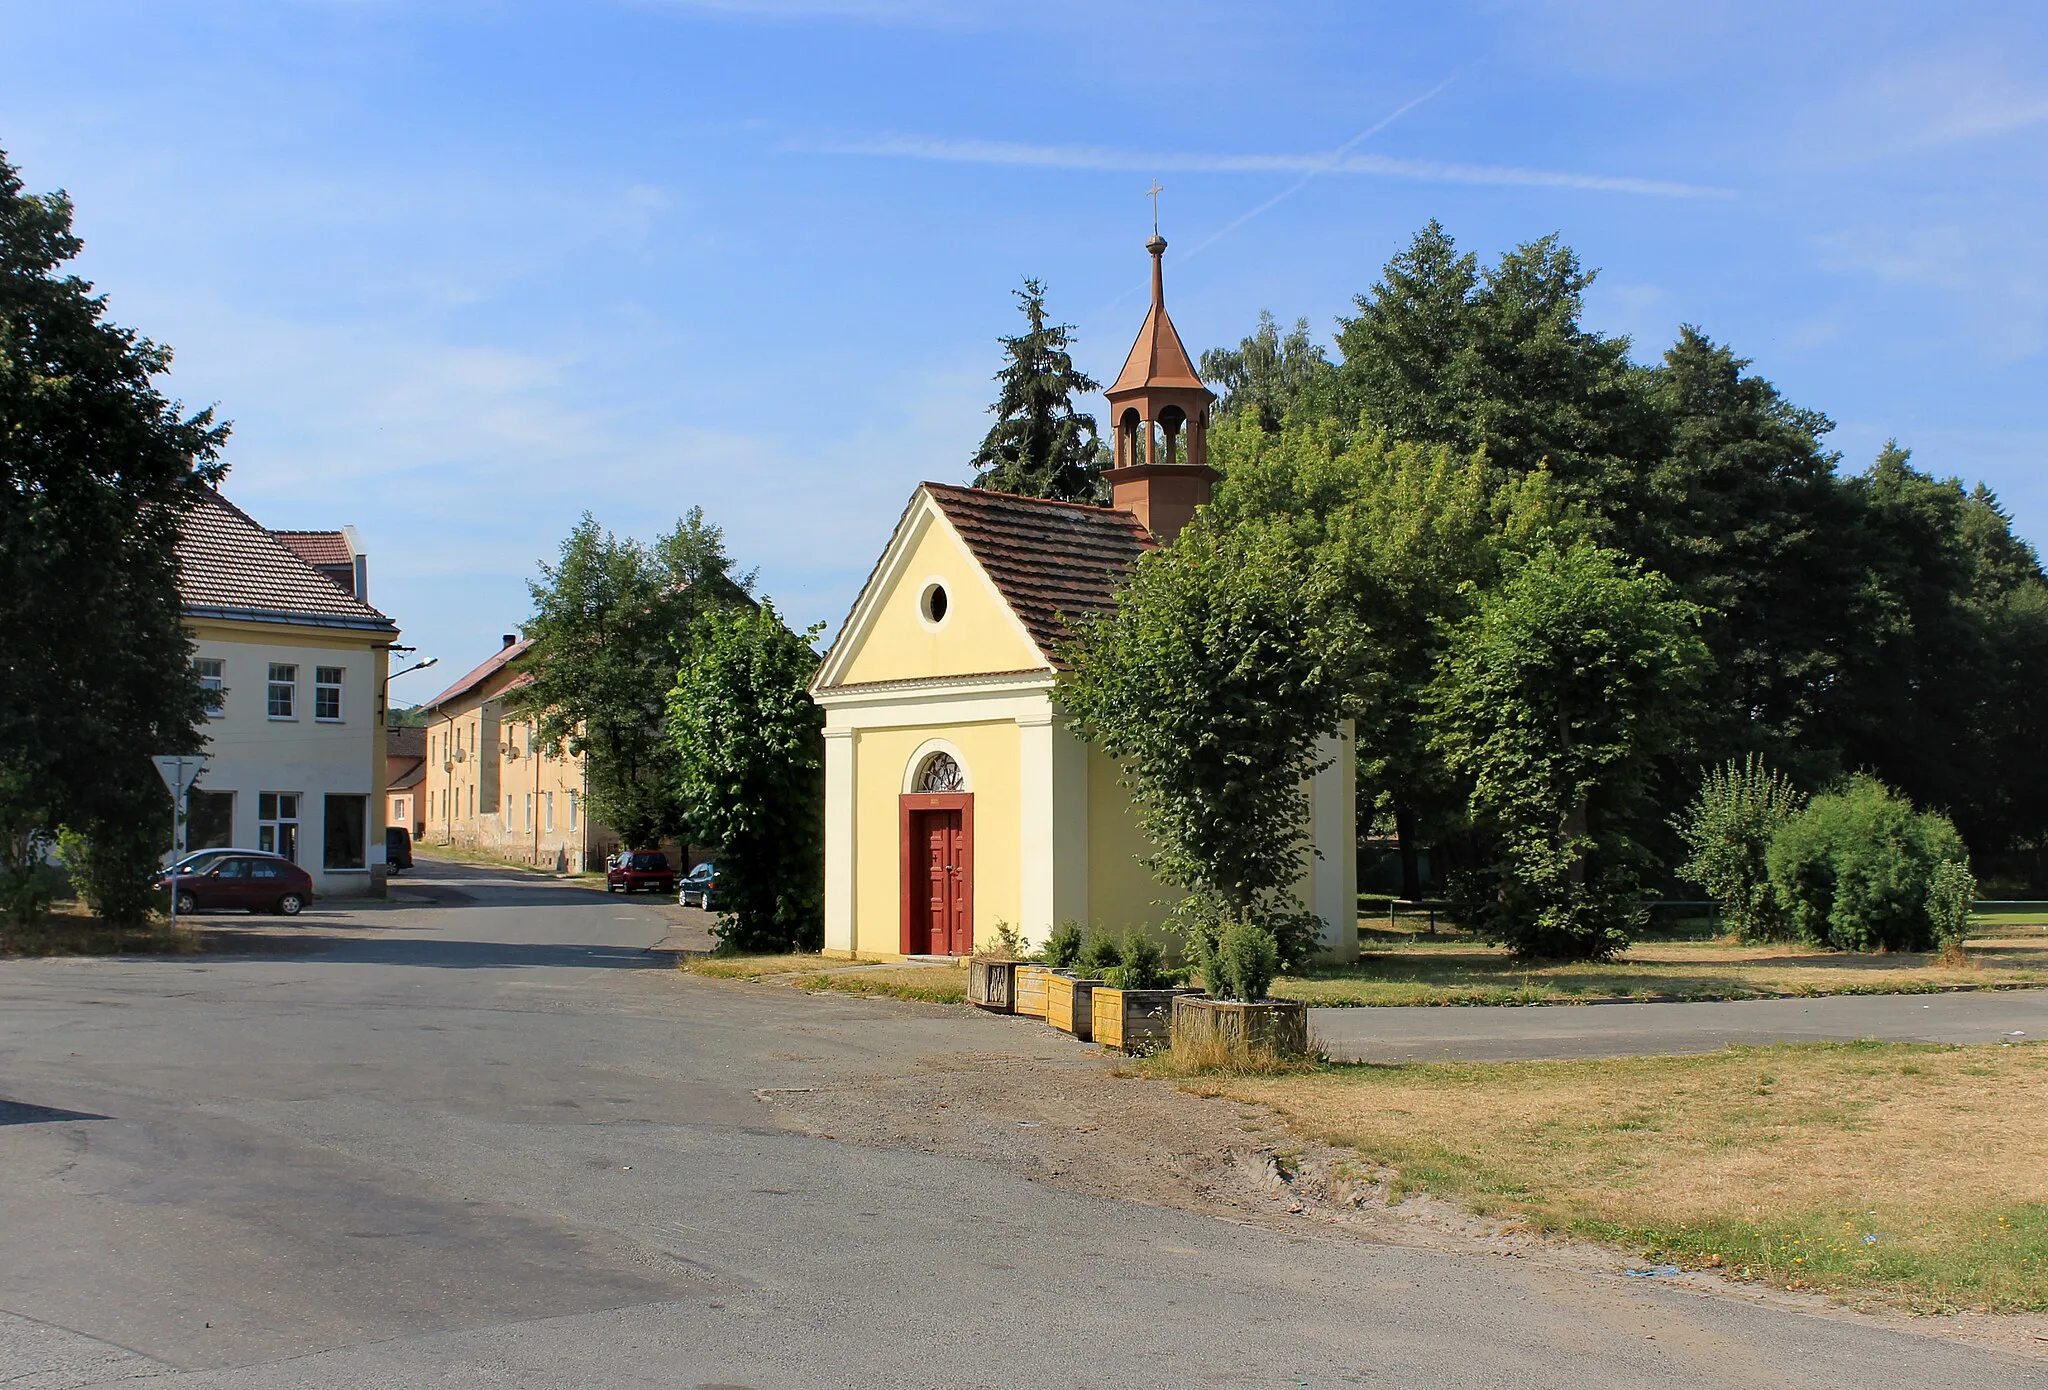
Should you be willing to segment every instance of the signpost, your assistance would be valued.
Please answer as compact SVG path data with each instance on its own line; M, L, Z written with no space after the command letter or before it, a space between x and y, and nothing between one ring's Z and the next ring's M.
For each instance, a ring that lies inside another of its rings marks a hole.
M173 797L174 811L171 864L173 869L182 858L185 845L186 807L188 791L205 770L209 759L202 755L156 755L152 760ZM173 876L171 899L171 926L175 930L177 919L177 890Z

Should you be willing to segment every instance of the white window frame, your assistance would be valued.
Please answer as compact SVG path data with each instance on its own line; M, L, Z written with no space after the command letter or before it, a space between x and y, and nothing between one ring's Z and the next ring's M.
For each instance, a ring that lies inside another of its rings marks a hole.
M524 813L523 830L530 832L534 826L534 796L532 792L524 793Z
M551 834L555 831L554 808L554 792L550 790L543 794L543 807L544 827L546 832Z
M193 664L195 675L202 689L211 692L214 697L207 706L207 717L212 720L225 718L225 701L227 692L225 685L225 659L216 657L196 657Z
M572 831L577 830L578 822L579 799L577 790L572 789L567 792L568 802L568 828Z
M281 722L298 722L296 694L298 667L296 663L273 663L268 663L266 710L268 719ZM283 691L285 711L278 713L279 693ZM290 673L282 678L277 673L281 671Z
M315 665L315 701L314 714L316 722L340 724L344 722L344 710L345 668L340 666L330 667ZM330 715L321 713L322 697L332 691L334 713ZM323 678L330 674L336 678L331 681Z
M302 846L303 819L300 794L295 792L261 792L258 798L258 849L281 854L294 863L298 862L296 856ZM285 841L284 826L291 826L290 842L292 847L289 853L280 847ZM270 799L273 814L266 819L263 815L265 799ZM283 814L289 798L291 815Z

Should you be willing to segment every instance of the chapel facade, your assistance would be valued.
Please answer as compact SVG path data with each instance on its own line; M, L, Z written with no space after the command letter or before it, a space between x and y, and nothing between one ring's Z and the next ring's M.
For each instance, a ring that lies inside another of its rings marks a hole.
M929 482L919 485L811 687L826 716L826 954L864 959L968 955L1007 922L1035 945L1065 919L1113 930L1160 925L1179 893L1155 880L1142 861L1150 852L1116 764L1070 729L1056 699L1059 653L1074 620L1113 609L1117 590L1143 552L1169 543L1210 496L1207 436L1214 396L1200 380L1164 306L1162 237L1146 245L1152 257L1152 307L1108 396L1114 443L1110 507L1089 506ZM1348 723L1324 735L1325 769L1310 786L1311 826L1302 848L1296 895L1322 919L1323 950L1340 959L1356 956L1355 747Z

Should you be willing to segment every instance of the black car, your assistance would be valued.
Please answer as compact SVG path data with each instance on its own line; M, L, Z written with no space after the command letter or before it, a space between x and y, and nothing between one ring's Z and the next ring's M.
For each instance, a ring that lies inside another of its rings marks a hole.
M718 892L718 876L715 862L705 861L695 866L679 883L678 901L680 906L689 907L694 900L697 905L708 910L715 906Z
M386 859L389 873L394 874L414 866L411 835L409 829L394 826L386 828Z

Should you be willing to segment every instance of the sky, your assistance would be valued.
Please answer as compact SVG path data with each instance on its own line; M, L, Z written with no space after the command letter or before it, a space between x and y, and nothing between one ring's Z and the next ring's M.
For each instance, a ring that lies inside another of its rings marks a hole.
M452 0L0 1L0 143L32 191L68 190L87 246L77 268L106 294L113 317L176 351L168 393L234 421L226 494L272 528L357 527L370 555L372 599L438 667L396 681L396 702L419 701L487 654L530 613L527 584L585 510L613 530L649 540L699 505L791 622L839 624L917 481L966 481L1022 277L1042 278L1090 374L1113 378L1143 317L1155 178L1170 308L1191 350L1236 343L1267 309L1325 341L1386 262L1432 216L1481 258L1556 232L1597 270L1586 321L1653 362L1685 322L1730 345L1797 403L1828 414L1845 471L1859 469L1894 435L1932 472L1991 484L2035 544L2048 544L2048 8L2035 3L1560 0L1227 4L1057 0L625 0L552 5Z

